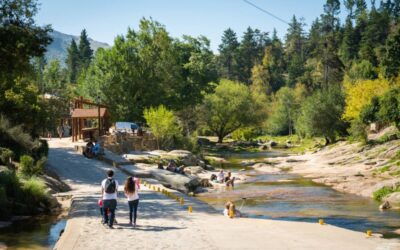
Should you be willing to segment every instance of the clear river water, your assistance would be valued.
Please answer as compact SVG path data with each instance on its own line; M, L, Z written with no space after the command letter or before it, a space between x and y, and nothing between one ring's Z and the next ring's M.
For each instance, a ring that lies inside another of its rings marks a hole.
M249 217L274 219L279 220L302 221L316 223L321 217L326 223L353 230L362 231L371 230L376 233L380 233L387 238L400 236L392 232L400 227L400 211L396 210L379 211L379 203L371 199L336 191L329 187L314 182L300 176L288 173L274 174L268 174L248 168L244 168L241 162L247 160L278 156L276 152L266 152L264 153L254 153L221 155L229 162L216 166L232 171L242 170L242 173L248 175L248 182L236 185L234 189L224 187L213 192L200 194L197 198L208 203L222 212L224 205L228 200L233 201L242 213Z

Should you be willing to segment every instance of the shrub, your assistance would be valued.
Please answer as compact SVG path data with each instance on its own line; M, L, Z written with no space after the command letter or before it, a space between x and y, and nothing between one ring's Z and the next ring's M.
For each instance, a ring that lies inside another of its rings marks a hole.
M35 159L38 160L44 157L47 157L48 155L49 148L48 144L46 140L39 140L36 144L34 150L33 149L33 154Z
M379 189L374 192L373 193L373 198L378 201L382 201L383 198L389 194L394 192L394 190L392 188L388 187L383 187Z
M250 127L246 127L244 128L240 128L236 130L232 133L232 138L235 140L249 141L249 140L253 139L257 136L257 132L254 128Z
M24 155L20 157L20 164L18 169L20 173L27 176L31 176L33 175L35 171L34 170L34 160L31 156L27 155Z
M1 164L7 165L9 163L9 159L14 157L14 155L13 151L7 148L4 148L0 147L0 164Z
M359 141L363 143L366 143L368 139L367 137L366 126L367 125L363 124L360 120L353 120L349 129L348 130L350 137L349 139L352 141Z
M392 89L388 91L382 96L380 100L380 104L379 117L384 121L393 122L399 130L400 128L400 88L392 88Z
M5 147L10 149L14 152L16 157L19 157L24 154L30 153L35 146L35 142L30 135L23 130L22 126L13 126L4 116L0 116L0 146Z
M48 195L46 190L46 186L43 181L36 177L30 177L30 178L23 181L22 189L23 191L26 202L32 205L34 205L40 202L47 202Z
M168 110L165 106L161 105L156 108L151 107L150 109L145 109L144 113L144 117L151 130L152 133L156 139L158 148L167 148L173 143L174 139L181 135L181 129L179 125L176 117L173 112Z

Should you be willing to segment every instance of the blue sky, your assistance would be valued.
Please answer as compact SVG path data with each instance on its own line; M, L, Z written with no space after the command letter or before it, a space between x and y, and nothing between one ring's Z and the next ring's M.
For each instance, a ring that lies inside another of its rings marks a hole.
M240 0L118 0L39 0L40 9L36 19L39 25L51 24L54 29L67 34L78 35L84 27L91 38L112 45L116 35L125 34L128 27L136 29L139 21L143 17L151 17L163 24L173 37L180 37L184 34L193 36L204 35L210 39L212 49L216 51L221 40L221 36L224 30L230 27L241 37L244 30L249 26L271 33L276 27L279 37L283 37L287 30L288 26L281 22ZM255 4L289 22L294 13L297 17L303 17L308 25L307 30L313 20L322 13L325 0L249 0ZM341 13L342 17L347 13Z

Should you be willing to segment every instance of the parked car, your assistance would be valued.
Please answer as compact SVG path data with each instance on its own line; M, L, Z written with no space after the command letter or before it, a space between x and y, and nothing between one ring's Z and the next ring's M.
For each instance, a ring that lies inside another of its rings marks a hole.
M116 122L115 127L115 132L124 133L134 133L139 127L136 123L128 122Z

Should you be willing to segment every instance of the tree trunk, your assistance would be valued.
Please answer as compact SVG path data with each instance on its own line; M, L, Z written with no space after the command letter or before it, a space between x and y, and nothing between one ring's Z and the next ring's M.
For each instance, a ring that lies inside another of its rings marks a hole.
M331 140L327 137L325 137L325 146L329 145L331 142Z
M218 135L218 143L222 143L223 142L223 138L225 138L221 135Z

